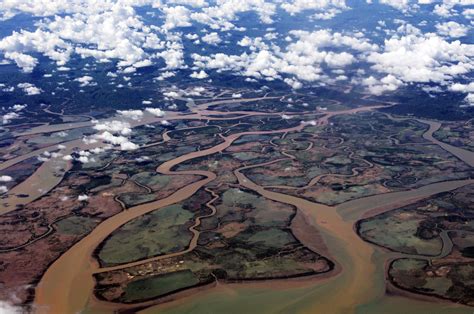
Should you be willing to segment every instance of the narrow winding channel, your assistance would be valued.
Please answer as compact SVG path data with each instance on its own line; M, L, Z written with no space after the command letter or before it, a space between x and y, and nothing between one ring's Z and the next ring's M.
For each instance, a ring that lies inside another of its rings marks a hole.
M262 312L292 312L347 313L354 312L362 306L376 314L378 305L386 301L383 263L386 257L384 252L359 238L354 230L354 223L368 213L380 212L408 204L437 193L452 190L473 182L473 180L464 180L436 183L412 190L368 197L347 202L335 207L315 203L296 197L269 191L246 178L240 171L254 166L247 166L236 170L235 173L241 185L273 200L293 205L316 225L321 232L330 254L329 258L337 262L342 270L335 276L324 281L286 289L276 289L277 284L272 283L225 285L189 297L152 307L144 311L150 313L162 312L179 313L185 312L202 313L225 311L229 313L242 313L245 309L260 308ZM191 170L178 172L170 170L178 164L196 158L220 152L231 145L235 140L244 135L274 134L300 131L304 125L288 129L256 132L244 132L223 137L223 142L211 148L183 155L160 165L156 171L165 174L191 174L205 177L200 180L180 189L164 199L131 208L106 220L99 225L88 235L72 247L51 265L42 278L36 289L34 306L37 313L78 313L85 309L94 313L94 307L97 303L93 295L94 281L92 274L100 268L92 256L94 249L111 233L126 222L152 211L188 198L215 178L215 174L208 171ZM403 298L399 309L420 307L433 309L435 305ZM442 147L470 165L473 161L471 155L447 145ZM430 126L424 137L438 145L431 137L436 128ZM336 113L332 113L320 119L319 124L327 123L329 117ZM448 304L449 309L463 309L463 306ZM370 110L375 107L365 107L360 110ZM346 112L342 111L338 114L352 113L357 111ZM120 305L110 306L110 311Z

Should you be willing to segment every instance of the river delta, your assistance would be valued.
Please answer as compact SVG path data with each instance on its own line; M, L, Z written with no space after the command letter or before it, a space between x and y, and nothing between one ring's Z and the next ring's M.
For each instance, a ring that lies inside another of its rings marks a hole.
M376 313L392 308L398 313L434 312L441 307L447 313L469 312L474 299L470 281L474 272L473 181L474 151L463 142L455 142L443 122L396 115L385 111L395 103L373 100L362 94L360 103L349 105L337 99L327 100L328 106L323 108L308 95L286 95L276 92L258 94L241 90L210 90L201 99L176 98L187 106L185 110L136 118L111 116L97 122L87 117L75 117L78 121L27 127L15 132L0 165L0 175L24 174L1 199L0 275L4 297L14 293L17 301L36 313L101 313L127 311L149 313L217 312L240 313L259 307L261 312ZM122 151L113 147L96 153L90 163L79 162L80 157L104 145L103 141L87 141L95 125L119 120L133 127L133 138L139 149ZM68 160L53 157L57 152L75 157ZM33 158L39 155L49 157L39 161Z

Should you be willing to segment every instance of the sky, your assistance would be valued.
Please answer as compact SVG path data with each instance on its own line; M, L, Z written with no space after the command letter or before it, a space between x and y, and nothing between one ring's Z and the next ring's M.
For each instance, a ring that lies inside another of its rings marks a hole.
M242 77L248 82L282 81L295 91L305 86L346 85L355 86L373 95L383 95L408 86L413 86L432 94L448 91L463 94L465 106L474 106L474 85L472 78L474 63L474 39L473 34L474 0L378 0L356 1L332 0L279 0L275 1L257 0L119 0L115 1L81 0L0 0L0 73L3 66L15 65L18 71L25 74L31 74L44 63L52 66L43 76L47 78L74 70L69 77L81 89L97 85L94 75L70 66L75 59L87 60L89 68L111 63L114 69L108 73L109 77L130 78L148 66L159 69L154 79L159 82L183 73L191 79L209 81L224 73ZM13 84L7 81L0 81L1 93L21 90L27 95L39 95L43 90L30 81Z
M20 118L35 114L33 107L46 108L44 103L61 104L74 93L79 105L101 101L114 104L114 120L94 121L95 134L82 138L87 144L102 141L122 150L135 150L140 146L131 141L131 123L148 115L165 118L165 110L177 110L176 104L156 104L149 91L168 83L179 84L183 77L197 85L225 80L230 76L239 79L239 83L259 88L270 83L281 83L290 90L309 89L313 87L338 86L350 87L375 96L391 95L409 88L425 93L434 98L451 92L461 99L460 107L474 108L474 35L474 0L249 0L0 0L0 138L8 138L8 127L21 122ZM59 158L87 163L110 146L63 156L59 145L59 152L38 156L39 161ZM0 195L8 191L6 184L14 179L8 176L0 176ZM195 87L184 96L201 96L203 87ZM177 96L177 91L162 91L164 101ZM15 311L6 303L0 302L0 313ZM85 112L100 115L100 110L91 105ZM127 88L146 85L146 89L123 92ZM98 86L111 93L97 92ZM81 94L94 96L88 100ZM66 132L59 132L57 136L66 136ZM162 119L163 126L170 123Z

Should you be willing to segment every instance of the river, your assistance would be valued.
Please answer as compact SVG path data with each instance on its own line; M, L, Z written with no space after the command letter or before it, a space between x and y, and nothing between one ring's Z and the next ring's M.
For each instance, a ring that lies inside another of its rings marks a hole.
M442 182L407 191L367 197L347 202L334 207L315 203L296 197L269 191L246 178L240 171L254 165L237 169L235 173L241 185L273 200L293 205L319 229L329 251L329 258L336 262L341 270L335 276L321 280L303 279L294 285L292 280L242 284L219 284L214 288L210 288L165 304L157 305L142 311L146 313L210 313L239 313L246 312L273 313L278 312L321 313L348 313L352 312L377 313L394 311L406 313L424 311L436 314L442 307L446 312L465 312L467 307L434 300L430 302L398 296L388 296L385 292L385 263L388 253L362 240L354 230L354 223L369 213L377 213L408 204L437 193L454 189L473 182L469 180ZM92 274L99 270L99 265L92 257L92 252L111 232L130 220L152 211L188 198L215 178L215 174L208 171L189 170L177 172L170 170L175 166L188 160L220 152L231 145L233 141L244 135L259 134L272 134L301 131L303 124L293 128L258 132L244 132L223 137L223 142L211 148L183 155L160 165L156 171L165 174L188 174L201 175L203 179L180 189L164 199L131 208L104 221L55 261L46 272L37 286L34 305L37 313L76 313L84 310L91 313L108 312L118 309L120 305L99 301L93 296L94 281ZM452 145L442 147L469 164L471 156L457 148L451 152ZM435 127L430 127L424 137L438 145L431 136ZM318 122L327 123L328 115Z

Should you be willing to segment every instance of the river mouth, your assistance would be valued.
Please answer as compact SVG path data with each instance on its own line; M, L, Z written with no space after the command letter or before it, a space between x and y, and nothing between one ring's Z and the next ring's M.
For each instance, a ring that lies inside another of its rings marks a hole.
M156 168L156 172L165 175L180 175L197 176L201 178L179 189L167 197L141 205L133 206L103 221L88 234L63 254L49 267L36 288L34 307L38 313L67 313L85 310L92 312L102 311L109 312L124 309L140 309L151 313L155 311L174 313L185 312L192 308L194 312L205 312L210 306L214 311L238 312L247 309L261 308L263 312L291 311L304 313L318 311L334 313L367 312L375 313L389 304L397 304L404 309L414 308L433 309L440 305L386 292L385 273L384 265L390 253L363 241L354 230L357 220L426 198L440 192L449 191L471 183L471 180L456 180L434 183L404 191L366 196L336 204L326 205L292 195L282 193L285 185L265 186L257 183L247 176L247 170L269 166L279 160L275 159L236 168L233 173L238 182L233 184L276 202L293 206L297 210L292 224L293 234L298 240L333 263L333 267L317 275L299 278L234 282L221 280L181 292L159 300L153 300L130 305L99 300L94 293L95 280L93 274L118 270L156 261L157 257L121 265L101 267L93 255L98 246L120 227L136 218L189 198L202 188L215 197L213 183L218 178L213 170L181 170L177 168L192 161L223 153L230 147L245 137L279 135L282 142L290 134L300 133L308 126L302 123L292 127L260 131L247 131L221 136L221 142L205 148L178 156L162 163ZM202 105L200 113L192 113L184 119L201 119L206 115L212 115L214 119L235 119L239 117L266 116L259 112L243 112L225 113L228 117L216 117L223 112L204 109ZM197 217L188 230L194 234L187 249L179 252L177 256L193 251L197 244L201 220L216 214L211 201L206 204L211 212ZM317 126L327 125L330 118L342 115L350 115L381 108L376 106L337 112L328 112L317 120ZM458 149L451 152L451 147L443 144L443 148L468 164L472 161L472 155ZM431 136L439 125L431 125L423 136L434 144L439 145ZM326 175L320 175L309 180L303 188L312 188ZM360 171L353 168L348 174L334 175L334 177L356 177ZM296 158L292 152L283 151L281 160L292 160ZM465 310L463 306L443 303L450 311ZM319 147L305 144L303 151L310 151ZM374 165L369 162L358 166L360 168L370 168ZM162 142L169 142L173 138L165 133ZM353 152L349 152L348 157L353 158ZM47 170L42 168L37 174ZM297 145L293 142L284 145ZM197 128L190 127L188 132ZM54 180L62 180L56 176Z

